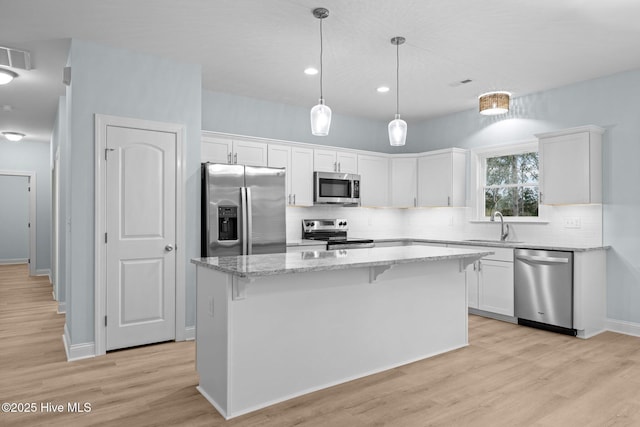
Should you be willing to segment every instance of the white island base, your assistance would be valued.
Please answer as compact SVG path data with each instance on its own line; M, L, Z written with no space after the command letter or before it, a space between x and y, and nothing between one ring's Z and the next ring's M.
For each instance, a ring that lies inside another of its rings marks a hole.
M227 419L232 418L301 395L456 349L467 345L467 309L465 275L460 269L473 258L417 262L387 266L365 267L271 275L248 278L215 270L202 265L197 265L197 369L200 380L198 391Z

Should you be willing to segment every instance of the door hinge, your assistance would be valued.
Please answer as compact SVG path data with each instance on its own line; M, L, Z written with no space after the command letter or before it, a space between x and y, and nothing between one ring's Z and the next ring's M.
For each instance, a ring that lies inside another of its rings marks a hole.
M30 257L28 260L28 264L30 264Z
M28 192L30 192L30 187L28 187Z
M104 325L106 328L107 324L107 317L105 314L104 321Z
M30 228L30 221L28 224L28 228Z
M113 151L116 149L106 148L105 149L105 162L107 159L108 152Z
M104 238L104 243L107 243L108 241L108 236L106 232L105 231Z

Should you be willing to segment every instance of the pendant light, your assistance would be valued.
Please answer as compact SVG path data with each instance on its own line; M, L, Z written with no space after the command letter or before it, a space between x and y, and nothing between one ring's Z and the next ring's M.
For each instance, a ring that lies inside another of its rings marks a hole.
M497 115L506 113L509 111L510 93L502 91L485 93L479 96L479 112L483 115Z
M403 44L406 40L404 37L399 36L391 38L391 43L396 46L397 71L396 92L396 110L395 119L390 122L388 126L389 140L391 146L404 146L406 141L407 129L407 125L405 121L400 118L399 109L399 45Z
M322 20L328 17L329 11L324 8L317 8L313 10L313 15L320 20L320 96L319 103L311 109L310 116L312 134L315 136L327 136L329 132L331 121L331 109L324 103L323 92L323 53Z

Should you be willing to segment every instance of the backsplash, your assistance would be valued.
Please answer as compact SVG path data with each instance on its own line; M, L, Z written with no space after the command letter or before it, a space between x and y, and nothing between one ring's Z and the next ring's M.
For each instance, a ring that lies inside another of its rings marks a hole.
M359 208L320 206L312 207L287 207L287 242L299 241L301 237L301 220L315 218L346 218L349 223L349 238L414 238L458 240L469 239L500 239L500 222L472 222L472 208L417 208L409 209L387 208ZM544 206L539 207L546 223L509 223L510 229L508 240L551 245L596 246L602 245L602 204L586 205Z

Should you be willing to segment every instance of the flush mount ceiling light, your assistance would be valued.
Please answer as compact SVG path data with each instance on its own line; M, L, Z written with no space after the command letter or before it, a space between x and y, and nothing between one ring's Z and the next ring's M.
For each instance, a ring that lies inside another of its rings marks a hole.
M507 113L509 110L510 96L512 95L508 92L500 91L492 92L485 93L479 96L479 113L485 115L495 115Z
M25 134L17 132L4 131L2 134L4 137L10 141L12 141L16 142L22 140L25 136Z
M311 67L304 69L304 73L308 75L314 75L318 74L318 70L315 68Z
M397 71L396 88L396 110L395 119L390 122L388 126L389 140L391 146L404 146L406 141L407 129L407 125L405 121L400 118L399 109L399 46L407 40L403 37L398 36L391 39L391 43L396 46Z
M310 110L310 117L312 133L315 136L326 136L329 132L331 121L331 109L324 104L323 91L323 48L322 25L323 19L327 18L329 14L328 10L324 8L317 8L313 10L313 15L320 20L320 96L319 103Z
M2 68L0 68L0 85L8 84L10 82L15 78L18 77L18 74L10 70Z
M390 91L390 88L386 86L381 86L376 89L378 93L386 93Z

